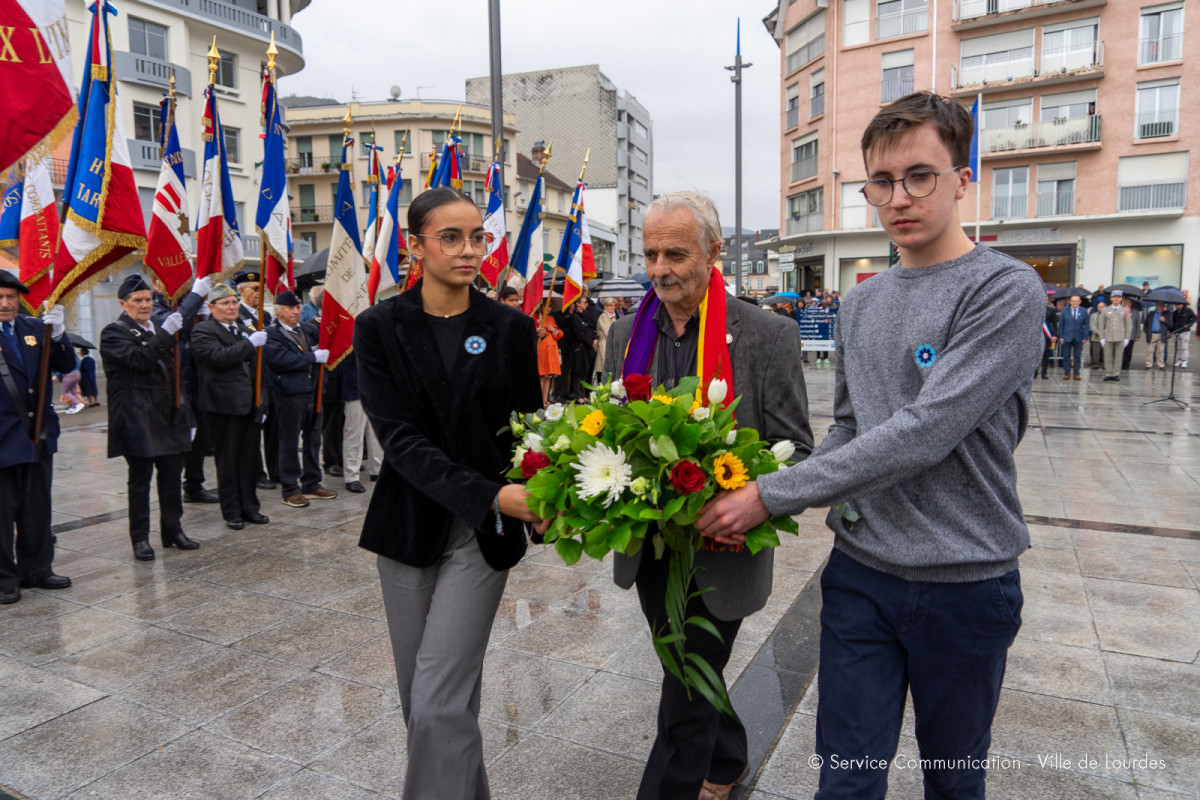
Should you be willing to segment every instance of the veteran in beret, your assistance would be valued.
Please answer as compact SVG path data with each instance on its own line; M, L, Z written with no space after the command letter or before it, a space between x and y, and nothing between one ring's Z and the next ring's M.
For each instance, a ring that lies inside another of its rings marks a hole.
M267 490L276 488L278 477L278 441L275 405L268 388L264 371L260 388L263 417L261 424L262 436L262 451L259 456L259 471L256 488ZM262 325L258 325L258 306L262 289L261 273L254 271L240 271L234 277L233 282L240 299L238 318L250 329L260 328L265 331L273 320L272 315L264 307Z

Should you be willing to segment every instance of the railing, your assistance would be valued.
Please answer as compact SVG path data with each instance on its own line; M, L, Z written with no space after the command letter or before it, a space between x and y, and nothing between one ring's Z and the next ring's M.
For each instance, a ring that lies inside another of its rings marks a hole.
M1033 0L957 0L956 5L955 21L978 18L983 16L1032 7L1034 4Z
M824 54L825 48L825 35L822 33L787 56L787 72L795 71L805 64Z
M128 138L127 143L129 148L132 168L158 173L161 169L162 161L160 153L160 145L156 142ZM185 177L190 178L196 178L196 156L194 150L183 148L181 152Z
M1182 48L1183 34L1179 33L1141 39L1139 43L1139 65L1143 65L1178 60L1182 59Z
M965 59L952 67L951 87L956 89L961 87L1009 82L1015 80L1099 69L1104 66L1104 41L1095 41L1087 44L1037 51L1030 47L973 57L969 65Z
M172 65L175 69L176 89L177 94L190 97L192 92L191 72L185 67L152 57L124 51L113 51L113 65L116 76L119 80L139 83L165 89L169 87Z
M1178 109L1169 109L1167 110L1141 113L1137 115L1137 139L1143 139L1163 137L1176 135L1178 126Z
M1068 215L1074 214L1074 190L1059 190L1048 192L1038 192L1036 198L1036 217L1042 217Z
M817 172L817 156L814 155L792 162L791 169L791 181L794 182L814 176Z
M817 232L823 230L823 212L815 212L804 215L796 215L786 221L786 234L791 235L812 232Z
M1024 218L1028 216L1028 198L1025 193L1002 196L993 195L992 200L992 219L1016 218Z
M888 103L912 93L915 82L911 74L905 77L882 81L882 89L881 102Z
M1158 183L1119 187L1118 204L1118 211L1176 209L1181 209L1186 206L1187 180L1168 183Z
M1078 144L1099 142L1101 138L1101 114L1083 117L1058 119L1033 123L1026 123L998 128L985 128L980 131L980 149L983 154L1023 149L1066 146Z
M341 165L340 158L323 161L316 161L313 153L303 153L298 156L285 158L285 169L288 174L338 174Z
M797 106L786 109L786 118L785 129L790 129L798 126L799 120L799 108Z
M51 158L51 170L52 184L56 186L64 186L69 165L69 159Z
M917 9L879 15L876 23L877 39L881 39L921 32L928 30L928 7L924 7Z
M825 96L824 93L817 95L810 98L810 118L813 118L822 114L825 112Z
M298 224L315 223L323 221L329 222L333 220L333 205L325 205L321 206L301 207L293 210L294 222Z
M303 54L302 38L294 28L279 21L222 0L146 0L146 2L199 19L210 22L214 20L230 28L255 36L264 41L269 41L273 32L278 46L286 48L299 55Z

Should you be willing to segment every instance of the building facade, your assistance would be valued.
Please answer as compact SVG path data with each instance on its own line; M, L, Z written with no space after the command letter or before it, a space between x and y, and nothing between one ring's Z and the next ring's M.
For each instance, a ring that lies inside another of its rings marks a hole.
M930 90L959 99L966 107L981 99L980 176L959 206L967 234L1031 264L1046 281L1089 288L1127 282L1200 289L1200 187L1189 181L1190 150L1200 142L1200 108L1185 101L1197 89L1198 59L1186 56L1188 41L1200 41L1200 20L1181 3L1136 3L1129 0L841 0L783 0L764 21L781 48L781 236L771 247L792 254L794 283L781 289L832 288L845 291L887 266L889 239L859 191L867 178L858 139L880 107L912 91Z
M518 152L530 152L536 142L553 140L551 161L559 175L569 175L581 165L588 150L586 210L594 235L599 225L616 233L611 272L625 277L645 269L642 251L642 225L646 209L653 198L653 127L650 114L629 92L618 89L600 70L598 64L574 67L504 75L502 92L505 110L520 120L514 143ZM466 101L490 106L490 78L483 77L466 80Z

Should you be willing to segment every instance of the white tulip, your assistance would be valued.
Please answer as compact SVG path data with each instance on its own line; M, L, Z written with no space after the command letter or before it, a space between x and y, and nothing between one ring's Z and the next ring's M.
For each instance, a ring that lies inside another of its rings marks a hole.
M564 411L564 406L560 403L554 403L547 407L545 411L545 418L547 421L554 422L559 420L562 418Z
M724 401L728 393L728 385L726 381L718 378L711 381L708 388L707 395L708 401L712 404L719 404Z
M545 452L543 441L543 437L539 434L533 433L529 433L524 442L530 451L542 453Z
M661 454L654 438L652 436L649 441L649 449L653 457L657 458L661 458Z
M732 446L736 442L737 436L735 429L731 429L727 434L724 441L726 445Z
M771 446L771 451L778 462L783 462L791 459L795 452L795 446L793 442L789 440L783 440Z
M697 421L702 421L710 417L710 410L706 407L698 407L692 411L693 418Z

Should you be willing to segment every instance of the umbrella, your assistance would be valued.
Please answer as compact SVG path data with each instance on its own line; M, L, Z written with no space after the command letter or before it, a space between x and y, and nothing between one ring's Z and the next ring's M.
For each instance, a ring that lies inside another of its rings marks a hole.
M1050 298L1056 301L1069 298L1075 296L1081 297L1082 301L1081 305L1085 307L1090 307L1090 293L1086 290L1080 287L1065 287L1057 290Z
M297 286L310 286L325 277L329 253L329 249L325 248L316 252L294 268L294 276Z
M759 301L759 305L766 305L790 303L795 299L798 299L798 295L794 293L780 293L775 295L769 296Z
M1153 290L1142 298L1144 302L1161 302L1169 304L1183 304L1187 302L1179 290L1173 287L1160 287Z
M590 291L595 295L609 297L640 297L646 295L647 289L641 284L628 278L613 278L594 282L589 284Z
M776 296L789 299L799 299L800 295L795 292L786 291L784 292L779 292Z
M1052 295L1057 292L1059 288L1056 283L1044 282L1045 291L1047 295Z
M1121 291L1125 297L1140 297L1145 293L1140 287L1125 283L1126 284L1119 284L1107 287L1104 294L1111 296L1112 291Z
M80 335L72 332L71 331L68 335L70 341L73 346L77 348L83 348L91 350L97 349L95 345Z

